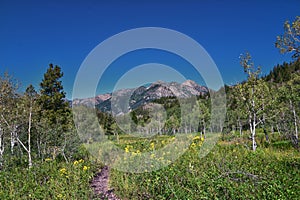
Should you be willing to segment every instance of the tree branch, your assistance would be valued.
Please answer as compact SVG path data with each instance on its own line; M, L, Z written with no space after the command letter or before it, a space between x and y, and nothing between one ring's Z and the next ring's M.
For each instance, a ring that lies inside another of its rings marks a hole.
M18 137L17 138L16 136L17 140L25 150L28 154L29 151L26 147Z

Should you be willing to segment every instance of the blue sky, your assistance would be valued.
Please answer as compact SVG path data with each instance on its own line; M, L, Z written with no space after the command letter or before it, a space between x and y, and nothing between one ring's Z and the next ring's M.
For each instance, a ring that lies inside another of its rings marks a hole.
M267 73L275 65L284 61L290 61L290 55L281 55L274 45L277 36L283 32L283 23L287 20L292 21L300 12L300 1L294 0L273 1L269 0L262 1L254 0L238 1L204 0L170 1L146 0L119 1L115 0L93 1L89 0L84 1L75 0L31 1L0 0L0 73L7 71L22 83L22 89L31 83L37 88L49 63L57 64L62 67L64 74L63 83L68 98L72 97L73 83L80 65L91 50L104 40L118 33L129 29L143 27L162 27L176 30L190 36L203 46L216 63L226 84L233 84L246 78L239 64L239 55L247 50L252 54L255 64L263 66L263 73ZM98 92L109 91L114 82L126 71L123 66L131 66L151 62L157 62L171 66L175 63L185 65L183 61L165 52L151 51L144 51L119 59L107 74L108 84L101 87ZM194 72L186 69L185 76L193 79Z

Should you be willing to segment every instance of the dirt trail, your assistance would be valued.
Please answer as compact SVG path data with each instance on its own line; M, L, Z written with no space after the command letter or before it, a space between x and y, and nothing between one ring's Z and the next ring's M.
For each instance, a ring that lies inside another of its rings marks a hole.
M104 166L101 172L97 173L92 182L91 181L91 186L93 189L96 197L100 198L101 199L115 200L119 200L121 199L117 198L113 191L113 189L108 189L108 185L109 175L110 170L108 166Z

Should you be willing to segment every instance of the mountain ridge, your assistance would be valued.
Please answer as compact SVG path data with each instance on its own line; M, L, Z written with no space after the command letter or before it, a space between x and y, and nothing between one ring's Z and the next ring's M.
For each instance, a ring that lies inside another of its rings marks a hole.
M142 86L135 88L129 88L121 89L111 93L100 94L94 97L81 99L74 99L71 104L75 105L96 106L100 111L107 112L112 110L111 103L112 102L123 105L118 105L118 108L113 105L113 110L118 113L119 112L124 112L124 110L129 110L134 109L140 106L157 99L164 97L169 97L188 98L194 96L198 96L206 94L209 92L207 87L199 85L195 81L191 80L187 80L182 83L172 82L168 82L158 81L154 82L147 87L146 86Z

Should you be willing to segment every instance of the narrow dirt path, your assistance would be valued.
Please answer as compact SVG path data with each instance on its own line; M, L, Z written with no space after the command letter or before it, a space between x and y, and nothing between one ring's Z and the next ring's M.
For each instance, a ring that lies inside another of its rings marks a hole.
M104 166L101 171L102 172L97 173L92 182L91 183L91 187L92 187L94 191L95 197L102 199L115 200L119 200L121 199L117 198L113 191L113 189L108 189L108 185L109 175L110 170L108 166Z

